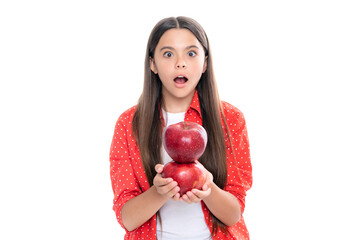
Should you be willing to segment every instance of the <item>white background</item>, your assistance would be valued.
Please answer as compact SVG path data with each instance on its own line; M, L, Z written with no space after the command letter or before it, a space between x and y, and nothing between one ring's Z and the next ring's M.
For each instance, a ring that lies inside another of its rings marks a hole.
M112 192L110 180L108 155L114 127L118 116L125 110L135 104L142 90L143 78L143 66L147 39L153 26L163 17L184 15L196 19L205 29L209 37L214 58L214 65L221 98L240 108L246 117L250 139L254 181L253 187L248 193L246 209L244 215L252 240L275 239L279 240L316 239L360 239L359 226L359 190L360 130L359 126L360 34L360 9L356 1L321 1L317 0L289 1L192 1L82 1L78 0L48 1L9 1L0 2L0 161L0 239L122 239L123 232L112 210Z

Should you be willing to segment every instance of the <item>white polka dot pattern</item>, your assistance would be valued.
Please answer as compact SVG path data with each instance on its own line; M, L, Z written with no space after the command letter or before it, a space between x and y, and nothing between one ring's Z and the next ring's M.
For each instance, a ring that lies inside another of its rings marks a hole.
M114 194L113 207L118 221L124 229L121 217L121 208L128 200L139 195L150 187L148 182L141 162L140 153L131 129L131 123L136 107L135 106L122 113L116 124L110 151L110 175ZM223 122L223 126L225 137L225 141L227 149L227 170L228 172L227 183L224 190L229 192L238 198L242 211L244 212L246 191L249 190L252 184L252 165L251 167L249 144L245 120L243 115L240 110L228 103L222 102L224 112L229 129L230 136L226 131ZM125 239L156 239L156 217L155 215L139 228L131 232L126 232ZM233 226L229 228L231 236L227 238L220 230L212 239L234 239L249 240L249 235L243 217L239 222ZM185 115L185 120L202 124L200 107L197 93L195 93L193 100L188 110ZM205 219L211 230L212 224L209 211L202 201L202 207ZM235 155L234 155L230 144L229 136L231 139Z

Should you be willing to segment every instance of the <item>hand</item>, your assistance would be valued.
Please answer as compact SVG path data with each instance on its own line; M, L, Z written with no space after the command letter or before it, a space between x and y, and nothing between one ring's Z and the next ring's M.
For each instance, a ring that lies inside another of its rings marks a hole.
M209 196L211 193L211 188L210 186L215 183L213 183L213 176L209 171L205 169L206 173L206 180L201 190L195 189L193 189L182 196L181 196L180 200L189 203L197 203ZM200 164L197 160L195 161Z
M168 199L172 198L175 200L179 200L180 196L180 192L179 194L180 189L178 186L177 182L175 181L171 178L163 178L161 173L162 173L164 166L165 165L158 164L154 167L157 173L155 177L154 178L153 183L158 193L159 194Z

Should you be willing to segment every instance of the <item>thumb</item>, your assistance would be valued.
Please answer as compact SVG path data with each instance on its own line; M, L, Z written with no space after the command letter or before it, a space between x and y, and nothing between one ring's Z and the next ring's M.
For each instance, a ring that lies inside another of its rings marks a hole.
M160 164L158 164L155 166L155 170L157 173L161 173L163 170L164 165Z

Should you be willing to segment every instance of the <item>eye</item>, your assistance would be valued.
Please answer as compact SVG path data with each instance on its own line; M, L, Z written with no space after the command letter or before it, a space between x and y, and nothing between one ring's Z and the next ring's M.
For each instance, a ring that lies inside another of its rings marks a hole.
M189 53L188 51L188 56L192 57L196 56L196 52L194 51L190 51Z
M174 55L170 52L168 51L163 54L165 58L166 56L168 58L173 56Z

